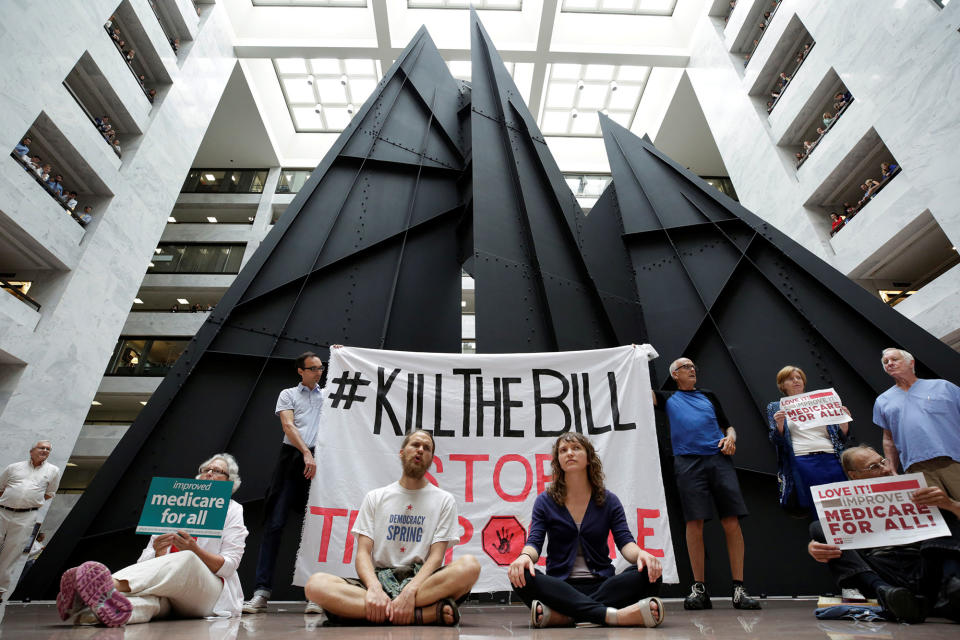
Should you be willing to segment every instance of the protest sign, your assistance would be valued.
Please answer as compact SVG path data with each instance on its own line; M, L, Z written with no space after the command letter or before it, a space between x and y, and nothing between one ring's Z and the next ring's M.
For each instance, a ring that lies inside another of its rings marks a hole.
M136 531L143 534L159 534L183 531L196 537L219 538L222 533L233 488L233 482L176 478L153 477Z
M810 487L827 543L848 549L898 545L951 534L938 507L918 505L911 500L911 495L918 489L927 486L923 474L915 473L902 475L849 481Z
M834 388L818 390L792 396L781 398L780 407L786 414L787 418L795 423L802 429L818 427L849 422L853 419L842 410L842 403Z
M467 553L476 557L483 567L475 592L510 590L506 566L519 555L527 536L534 499L551 481L551 446L558 435L571 430L588 435L602 458L606 487L621 499L629 526L639 545L662 560L665 583L678 581L660 468L647 361L657 355L648 344L591 351L489 355L415 353L343 347L331 351L324 414L316 455L319 471L312 482L293 584L301 585L316 571L354 577L355 543L351 530L366 492L395 482L401 475L399 452L404 434L421 427L436 437L435 461L426 479L453 495L459 511L460 541L447 549L446 562ZM617 568L627 566L621 557Z

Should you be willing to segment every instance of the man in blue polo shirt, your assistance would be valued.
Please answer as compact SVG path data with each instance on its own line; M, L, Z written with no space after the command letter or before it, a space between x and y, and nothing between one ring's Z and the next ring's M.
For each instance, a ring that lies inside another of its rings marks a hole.
M696 390L697 368L689 358L679 358L672 363L669 369L679 391L655 391L652 396L655 408L667 412L675 461L675 472L686 528L686 540L694 581L690 593L684 601L684 608L689 610L712 609L712 604L704 583L705 569L703 534L703 522L712 517L714 503L724 530L733 580L733 606L738 609L761 609L759 602L749 596L743 585L744 543L739 518L748 515L731 458L735 451L736 433L728 421L716 396L710 390Z
M296 509L302 514L307 501L310 481L316 473L317 467L313 454L319 431L324 395L319 383L323 372L322 360L311 352L305 352L294 361L302 381L297 386L281 390L275 409L284 434L281 450L265 500L265 525L258 557L254 597L243 605L243 613L256 613L266 611L271 594L277 556L284 527L291 510ZM319 607L309 602L306 613L321 613Z
M952 500L960 500L960 387L944 379L921 379L916 376L914 356L900 348L887 348L882 353L882 365L895 384L876 399L872 419L883 431L883 450L886 457L896 468L898 461L905 473L923 473L928 485L940 487Z

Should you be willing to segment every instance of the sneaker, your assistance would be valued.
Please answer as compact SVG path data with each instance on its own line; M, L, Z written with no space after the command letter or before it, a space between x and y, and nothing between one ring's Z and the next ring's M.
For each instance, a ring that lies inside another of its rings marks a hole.
M268 608L268 604L269 600L267 596L257 593L252 599L244 603L242 610L243 613L252 614L266 612Z
M324 613L323 609L318 604L308 600L304 610L304 614L320 614Z
M692 586L690 594L684 599L684 610L697 610L712 609L712 604L709 596L703 583L695 582Z
M755 599L750 597L744 587L738 584L734 589L732 600L734 608L744 610L757 610L761 609L760 603Z

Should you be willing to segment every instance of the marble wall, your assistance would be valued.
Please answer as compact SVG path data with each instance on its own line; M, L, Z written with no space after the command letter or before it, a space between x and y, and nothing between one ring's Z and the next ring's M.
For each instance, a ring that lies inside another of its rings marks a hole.
M960 32L960 1L941 9L928 0L850 0L846 2L818 2L814 0L784 0L748 66L728 49L746 25L733 19L726 27L721 20L704 16L697 28L687 72L741 202L850 277L865 278L889 264L891 254L911 251L899 244L898 232L930 213L955 248L960 242L960 184L955 175L960 162ZM828 216L819 198L851 169L859 173L853 178L879 177L879 167L860 168L857 162L870 153L871 136L877 136L902 166L904 170L838 234L830 238ZM808 104L820 86L835 73L856 99L797 172L792 157L795 148L778 146L788 131L810 116ZM960 270L952 268L896 308L941 339L960 348ZM769 118L762 103L766 98L748 95L791 23L798 19L815 40L815 46Z
M17 238L21 260L33 259L38 281L48 275L40 317L6 310L14 299L6 295L0 308L0 361L6 369L4 391L0 399L0 467L24 458L38 436L52 440L51 462L64 469L145 270L236 61L228 18L220 5L204 5L204 19L198 20L190 2L178 3L192 36L192 46L178 59L167 44L146 0L129 0L172 83L155 105L150 105L102 27L120 0L51 1L6 3L0 43L0 55L6 62L0 69L0 144L10 151L42 112L71 144L99 193L95 222L84 230L67 216L10 158L0 163L0 226L5 236ZM136 153L126 154L119 163L61 83L85 52L89 53L140 130ZM13 243L3 243L2 251L12 252Z

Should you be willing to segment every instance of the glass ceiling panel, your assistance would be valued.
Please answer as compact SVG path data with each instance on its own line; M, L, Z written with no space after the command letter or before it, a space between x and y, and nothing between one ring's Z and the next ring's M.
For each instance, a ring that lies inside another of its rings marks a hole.
M252 6L262 6L299 7L306 6L311 7L359 7L363 8L367 7L367 0L252 0Z
M358 108L374 91L381 75L379 61L371 59L273 59L273 65L296 132L338 132L344 129Z
M544 104L540 118L540 127L543 135L582 136L601 136L597 111L602 112L629 129L631 125L650 73L650 67L606 65L592 64L588 65L554 64L548 67Z
M578 13L596 13L619 14L650 16L672 16L678 0L563 0L561 7L561 12Z
M468 9L471 5L478 10L521 10L522 6L522 0L407 0L407 8L412 9Z

